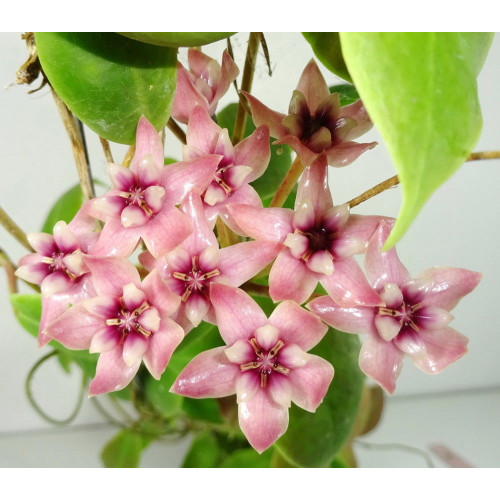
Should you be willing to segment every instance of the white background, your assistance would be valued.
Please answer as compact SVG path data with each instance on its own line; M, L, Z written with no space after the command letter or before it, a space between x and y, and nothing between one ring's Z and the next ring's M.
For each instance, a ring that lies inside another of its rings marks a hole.
M433 265L462 267L483 273L484 277L476 291L464 299L454 311L453 327L470 338L469 354L437 376L426 375L407 362L399 379L394 400L434 393L499 388L500 382L498 308L500 213L498 190L500 185L500 160L467 163L442 187L433 195L398 247L399 257L414 275ZM78 181L70 146L48 87L28 96L28 87L14 85L16 69L26 60L27 52L19 33L2 33L0 37L0 111L1 163L0 204L26 232L38 232L54 200ZM4 435L51 427L31 409L24 395L24 379L31 366L47 351L38 349L35 340L17 324L10 307L5 276L0 275L0 306L2 314L0 325L0 433ZM269 78L264 59L260 53L252 93L274 110L285 112L302 70L312 55L311 49L299 33L266 33L274 75ZM352 165L342 169L331 169L331 185L335 203L343 203L395 173L385 145L375 128L362 138L363 142L378 141L380 145L365 154ZM478 82L484 125L476 151L500 150L500 98L500 39L496 37ZM79 373L68 376L51 360L41 371L35 382L36 395L43 407L55 416L62 417L71 411L78 392ZM396 216L400 205L400 190L395 188L354 208L354 213ZM97 137L87 129L87 137L93 173L96 178L106 181L106 163ZM469 428L469 421L451 405L448 418L432 419L434 429L449 429L450 425L461 434L481 431ZM27 252L4 229L0 227L0 245L15 262ZM103 421L101 417L86 400L75 425L87 425ZM242 69L248 33L241 33L232 38L236 62ZM499 393L487 390L481 415L491 408L490 419L498 419ZM167 137L166 155L180 158L180 144L170 133ZM224 42L207 46L205 51L219 60ZM399 414L395 425L412 422L412 411L407 415ZM126 148L117 146L112 149L116 160L120 162ZM232 87L221 104L237 101ZM324 69L328 85L339 82ZM498 435L492 435L493 442L499 443ZM185 52L181 52L181 61L186 62ZM495 466L493 459L483 466Z

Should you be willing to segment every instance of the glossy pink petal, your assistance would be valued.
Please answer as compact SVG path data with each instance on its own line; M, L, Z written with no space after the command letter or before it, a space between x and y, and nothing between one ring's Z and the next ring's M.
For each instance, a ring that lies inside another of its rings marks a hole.
M418 298L419 302L423 305L435 306L443 308L447 310L452 310L464 296L472 292L479 283L482 277L480 273L475 272L464 269L447 267L434 267L423 272L416 278L405 284L404 288L409 294Z
M269 395L266 391L260 390L249 401L241 402L238 406L239 425L252 447L257 451L261 453L274 443L276 440L284 434L288 426L288 408L277 404Z
M72 253L80 249L79 241L75 234L70 230L65 221L60 221L55 224L53 231L54 239L60 251L66 254Z
M296 89L300 91L305 97L309 108L313 113L320 104L331 94L325 80L314 60L312 58L303 70Z
M323 338L329 328L316 316L312 313L304 309L294 302L288 300L279 304L274 310L269 318L269 324L275 327L280 333L280 338L287 343L296 344L305 351L308 351L316 345Z
M159 380L167 365L174 351L184 338L184 331L179 325L167 317L162 317L160 328L151 335L148 348L144 354L144 363L151 374L155 379Z
M358 143L349 141L334 145L326 150L329 165L336 167L341 167L349 165L359 157L363 153L374 148L377 144L377 142L365 143Z
M341 107L339 113L339 118L350 118L356 120L356 125L348 134L345 139L348 140L353 140L367 132L373 127L373 123L371 121L361 100L357 100L351 104Z
M170 391L176 394L196 398L213 398L229 396L235 393L235 382L236 378L241 372L239 366L229 361L225 354L226 345L205 351L196 356L184 369L177 378Z
M246 182L251 182L260 177L268 166L270 158L269 134L269 130L267 126L259 126L252 134L241 141L234 147L234 165L247 165L252 167L252 173L246 178Z
M302 163L307 166L311 165L318 157L318 152L313 151L302 142L296 135L287 134L282 136L272 144L278 145L279 144L285 144L291 147L297 154L300 158Z
M224 277L227 278L231 286L238 287L242 284L250 279L267 266L277 255L282 248L281 244L272 242L258 241L249 241L223 248L220 251L220 261L219 268Z
M274 302L290 299L300 304L307 300L313 292L318 282L318 275L309 270L303 262L293 257L288 250L283 250L278 255L271 269L269 277L269 293Z
M305 306L326 323L335 328L344 332L356 334L365 334L367 333L376 334L376 330L373 322L375 313L375 309L371 307L355 307L345 308L338 306L329 296L323 296L312 300Z
M91 255L108 256L116 256L127 257L131 255L139 243L142 227L125 228L119 218L108 217L99 237L99 238L93 247L90 253Z
M288 234L293 232L292 222L294 213L292 210L280 208L260 208L249 205L229 205L227 209L238 225L243 230L245 235L249 236L257 240L276 241L283 242Z
M27 239L31 246L38 254L46 256L50 256L57 251L57 248L54 236L46 233L27 233Z
M224 50L222 58L221 70L220 75L220 79L215 91L213 99L210 108L209 108L212 115L215 111L217 103L228 90L231 83L235 80L239 73L239 69L229 54L227 50Z
M128 385L138 371L141 362L140 358L133 366L129 366L123 361L122 349L120 345L118 347L100 354L97 364L95 378L90 382L89 392L89 396L93 396L123 389L124 387Z
M151 154L156 165L159 166L163 166L164 162L164 155L162 143L158 133L151 123L142 115L137 126L136 137L136 147L134 157L132 161L131 168L133 171L137 171L140 163L146 155Z
M128 168L117 164L109 163L107 168L108 174L111 180L113 185L117 191L130 191L128 190L135 185L136 177L132 171Z
M49 296L55 293L64 292L68 290L73 286L73 282L63 271L57 271L50 274L45 278L41 284L41 292L43 296Z
M393 221L385 219L381 221L376 231L371 238L367 247L365 258L365 268L368 279L373 288L381 292L385 285L390 283L400 285L407 281L410 277L409 273L398 258L395 248L385 252L380 252L393 226Z
M171 315L178 307L180 303L180 298L177 294L172 293L162 278L158 270L154 270L146 276L141 284L141 287L146 294L151 305L152 305L158 309L162 318L165 318Z
M190 116L186 134L186 141L190 148L195 147L201 154L211 154L215 151L219 137L223 129L215 123L210 116L205 108L198 106L193 109L193 110Z
M320 281L330 297L338 304L343 307L374 306L383 305L379 296L369 285L363 272L353 257L347 259L335 261L334 265L335 269L332 275L328 276L325 275L321 276Z
M257 328L267 323L267 318L265 314L255 301L241 289L235 288L217 283L212 283L210 289L210 296L215 312L220 333L227 345L231 345L238 340L247 340L251 338Z
M85 264L92 274L92 278L98 295L121 296L123 287L131 283L139 285L140 281L140 277L138 272L134 265L126 259L119 257L96 257L86 256L84 259Z
M268 125L270 136L276 138L280 138L286 134L286 130L282 123L285 116L284 114L273 111L257 99L246 92L240 92L244 95L249 103L251 110L253 121L257 128L263 125Z
M89 349L93 335L107 328L105 319L99 316L89 314L83 303L79 303L67 310L57 319L48 325L45 330L45 334L49 337L58 341L66 347L70 349L80 350Z
M148 223L141 228L141 235L148 249L154 257L158 258L174 248L187 238L192 231L192 226L190 220L175 207L169 207L165 206L162 211L151 218Z
M174 204L180 204L190 191L194 189L201 193L208 187L212 180L218 165L222 157L219 155L207 155L190 161L171 164L165 167L162 178L162 184L166 191L167 199Z
M422 329L417 334L413 332L405 332L399 335L394 341L398 348L408 355L416 366L425 372L431 374L437 374L468 352L467 350L468 338L450 327L445 327L438 330L428 330Z
M304 202L312 203L314 212L318 214L324 214L333 204L331 194L328 182L327 169L328 167L325 155L319 155L312 165L306 168L299 183L295 204L295 210Z
M384 389L391 395L396 387L396 380L401 370L403 362L403 353L391 342L387 342L379 338L378 335L368 335L362 346L359 357L359 365L361 370L369 377L376 381Z
M178 62L177 69L177 83L175 96L171 116L181 123L187 124L192 110L197 106L201 106L208 110L208 100L198 92L190 77L189 72Z
M332 365L322 358L314 355L309 355L308 360L305 366L297 368L291 371L288 378L292 389L292 400L295 404L304 409L311 412L315 412L325 396L334 375L334 369Z

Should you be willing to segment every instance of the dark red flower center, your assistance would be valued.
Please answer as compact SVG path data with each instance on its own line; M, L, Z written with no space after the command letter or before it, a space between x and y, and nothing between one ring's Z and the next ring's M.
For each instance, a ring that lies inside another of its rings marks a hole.
M185 302L190 295L194 292L200 293L208 297L208 287L211 280L215 277L220 275L220 271L216 268L212 269L204 269L200 266L198 256L192 256L192 264L191 268L182 272L176 271L172 273L173 277L181 282L181 299Z
M145 328L141 323L139 318L142 313L151 307L146 301L139 307L132 311L129 310L121 300L121 306L117 313L115 318L106 320L106 324L109 326L115 326L121 338L121 343L125 340L129 333L134 332L142 335L148 338L153 332Z

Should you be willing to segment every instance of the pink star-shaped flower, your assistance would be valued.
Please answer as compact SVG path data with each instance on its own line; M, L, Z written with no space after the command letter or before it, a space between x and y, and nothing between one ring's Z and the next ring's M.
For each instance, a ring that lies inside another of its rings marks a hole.
M185 336L182 328L168 317L178 308L180 299L170 291L161 278L158 271L151 272L141 283L138 271L131 263L121 257L109 257L105 258L85 257L85 264L91 273L97 296L74 305L46 328L47 335L70 349L85 350L95 353L100 353L95 376L90 385L89 395L95 395L122 389L130 382L137 372L142 360L153 377L159 380L174 350Z
M312 59L304 70L290 102L288 115L273 111L248 93L244 93L251 107L253 121L257 126L264 125L269 127L271 136L278 139L274 144L287 144L294 149L305 165L311 165L319 153L326 152L329 165L340 167L348 165L364 152L374 147L377 143L357 143L352 141L371 128L372 124L360 100L347 106L341 107L338 93L331 94L325 81L316 63Z
M404 356L408 356L419 369L431 374L438 373L467 352L467 338L447 325L453 318L449 312L456 306L461 298L474 290L482 277L479 273L457 268L435 267L425 271L415 279L411 278L406 268L401 263L394 248L385 253L381 250L391 230L392 222L382 221L369 243L365 257L365 265L370 284L383 302L379 307L341 307L327 297L321 297L313 300L306 306L324 321L336 328L349 333L368 334L360 352L359 363L363 372L377 382L389 393L394 393L397 378L401 370Z
M269 294L275 302L289 299L301 303L309 298L319 281L332 299L345 306L356 305L375 305L380 303L380 298L370 287L362 271L353 256L364 251L369 240L381 219L377 216L364 216L350 215L347 205L333 206L328 183L326 158L323 153L304 172L300 180L295 205L295 211L282 208L260 208L247 205L229 205L228 209L243 233L259 241L272 241L281 242L284 246L277 256L269 275Z
M130 256L141 238L148 249L155 257L159 257L176 246L188 236L192 230L191 222L176 207L193 187L204 190L211 182L221 156L211 155L188 162L175 163L164 167L163 147L159 135L146 118L142 117L139 122L137 130L136 151L130 169L114 164L109 164L108 171L114 187L108 193L89 202L86 206L89 214L106 222L93 251L93 255L107 255Z
M195 398L222 397L237 393L239 424L248 441L260 453L270 446L286 431L288 424L288 408L292 401L305 410L314 412L324 398L334 374L332 365L320 357L306 353L325 336L327 328L318 318L291 301L280 303L268 319L254 300L242 290L216 283L211 286L211 295L221 336L227 345L203 352L193 359L180 374L171 389L174 393Z
M262 203L258 194L248 183L253 181L263 174L269 162L270 157L269 132L266 126L259 127L249 136L233 147L227 129L222 129L211 119L207 111L198 105L190 115L187 131L187 144L183 149L183 157L186 161L198 159L206 155L220 155L221 159L211 183L202 194L207 218L214 224L218 214L232 227L234 226L225 207L228 203L249 204L261 207Z
M239 70L227 51L223 53L221 65L201 51L190 47L188 54L189 72L178 62L178 78L172 113L172 117L186 125L195 106L200 106L208 112L210 116L214 115L218 102L227 91L229 87L239 74Z
M158 259L154 259L148 251L138 256L141 263L147 270L159 269L169 288L181 298L181 305L173 317L187 332L200 323L202 319L214 323L215 319L210 297L210 283L221 282L237 287L254 276L272 261L280 247L280 243L268 242L244 242L220 249L217 240L209 222L206 220L201 199L195 192L191 192L181 206L181 211L193 221L194 231L180 246Z

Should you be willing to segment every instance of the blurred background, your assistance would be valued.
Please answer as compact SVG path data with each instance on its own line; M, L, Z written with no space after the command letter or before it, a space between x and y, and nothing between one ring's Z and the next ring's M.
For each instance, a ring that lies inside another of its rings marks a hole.
M475 467L498 467L500 400L500 339L497 313L500 309L498 286L500 282L500 207L499 203L500 159L468 163L433 195L397 248L401 259L413 275L435 265L461 267L481 272L484 276L478 288L455 308L453 327L470 338L469 353L438 376L425 375L407 361L399 378L395 395L387 399L380 426L355 447L361 467L425 467L427 458L416 450L425 451L437 466L448 466L446 461L429 451L429 446L436 443L444 444ZM25 232L38 232L54 201L78 181L70 144L48 87L29 95L29 87L15 85L16 70L28 57L21 33L0 33L0 114L1 160L0 205ZM29 370L49 349L38 349L35 340L17 323L10 306L6 279L3 272L0 276L0 402L0 467L98 467L100 449L116 432L86 398L78 417L68 427L55 427L43 421L32 408L25 395L24 384ZM252 93L272 109L284 112L303 69L313 55L310 47L300 33L265 33L273 74L269 76L263 53L259 53ZM378 146L344 169L330 169L334 203L343 203L394 174L394 168L383 141L373 128L360 142L379 141ZM484 126L475 151L500 150L500 38L495 38L478 83ZM78 371L66 375L54 359L42 366L34 381L33 388L37 401L52 417L63 418L70 414L78 397L81 376ZM145 467L176 467L190 443L187 438L175 443L156 443L145 451L141 465ZM394 188L356 207L354 213L396 216L400 205L400 189ZM94 177L107 183L106 163L98 137L86 129L91 166ZM0 246L15 263L27 252L0 226ZM231 38L237 65L243 67L248 33L239 33ZM180 160L181 150L179 141L167 131L166 155ZM225 42L218 42L205 47L203 51L220 61ZM112 144L115 161L121 161L127 148ZM218 109L238 99L232 86ZM320 65L329 85L342 83ZM180 61L187 64L186 50L181 50ZM20 292L30 293L27 287Z

